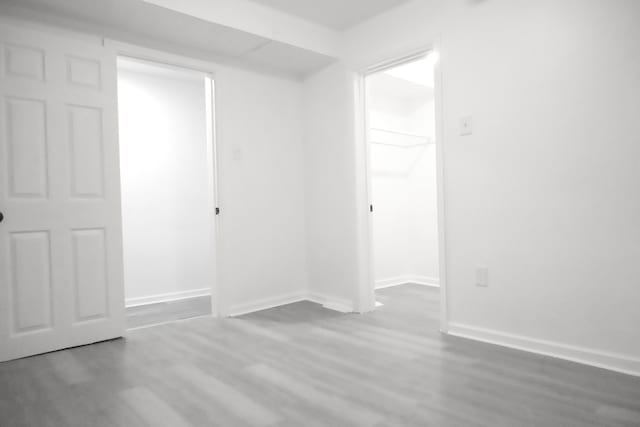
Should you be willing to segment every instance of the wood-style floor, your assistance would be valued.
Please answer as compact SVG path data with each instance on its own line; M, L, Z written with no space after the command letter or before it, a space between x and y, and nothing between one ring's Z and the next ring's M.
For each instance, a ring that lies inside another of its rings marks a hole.
M0 364L0 426L170 426L284 426L640 426L640 379L595 368L441 335L438 331L437 289L408 285L379 291L379 300L385 304L374 313L363 315L335 313L312 303L298 303L233 319L198 318L129 332L128 338Z
M127 328L131 329L156 325L168 322L193 318L204 316L211 315L211 296L203 296L178 300L131 307L126 307L126 316Z

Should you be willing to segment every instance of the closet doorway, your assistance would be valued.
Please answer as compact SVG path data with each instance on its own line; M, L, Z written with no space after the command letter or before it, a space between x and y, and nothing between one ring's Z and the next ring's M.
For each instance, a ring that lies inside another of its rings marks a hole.
M125 57L118 57L118 107L125 297L127 325L129 329L150 326L184 319L212 315L212 293L215 276L213 268L215 256L215 176L213 94L213 81L208 74L193 70Z
M382 67L365 76L369 198L370 204L370 249L376 309L403 310L409 304L420 304L433 312L436 322L440 314L439 277L438 184L438 165L436 145L436 112L435 69L437 54L433 52L419 55Z

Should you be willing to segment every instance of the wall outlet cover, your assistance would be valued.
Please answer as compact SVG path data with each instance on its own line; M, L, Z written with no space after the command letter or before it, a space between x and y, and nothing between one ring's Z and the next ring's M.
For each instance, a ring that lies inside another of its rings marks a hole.
M472 117L470 116L466 116L461 118L460 123L460 134L461 136L465 136L472 135L473 131L473 126Z

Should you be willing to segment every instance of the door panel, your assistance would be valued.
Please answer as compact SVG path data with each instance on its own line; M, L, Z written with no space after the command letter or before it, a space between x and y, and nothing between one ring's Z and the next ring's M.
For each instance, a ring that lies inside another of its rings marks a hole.
M9 97L5 99L6 117L6 141L8 154L6 169L9 173L8 178L10 196L14 198L47 198L48 190L46 124L46 106L44 101Z
M108 318L108 293L106 253L104 229L88 229L86 230L72 230L72 237L73 241L72 248L72 255L74 279L75 323L91 320Z
M69 139L71 155L71 197L76 198L83 198L90 197L103 198L103 176L104 172L102 130L102 111L98 108L72 105L67 107L69 120Z
M67 75L69 84L83 86L97 90L101 90L101 66L100 62L89 58L84 58L69 56L66 57L68 74Z
M52 310L50 248L50 238L48 232L20 232L10 234L10 263L11 267L10 278L12 286L9 292L12 311L11 334L16 335L28 332L35 332L50 329L52 325Z
M125 328L122 265L119 168L116 113L116 56L98 43L82 42L0 24L0 210L6 217L0 225L0 361L123 336Z
M6 75L13 77L19 77L33 79L40 81L44 81L45 59L45 55L44 51L38 48L17 45L10 43L5 43Z

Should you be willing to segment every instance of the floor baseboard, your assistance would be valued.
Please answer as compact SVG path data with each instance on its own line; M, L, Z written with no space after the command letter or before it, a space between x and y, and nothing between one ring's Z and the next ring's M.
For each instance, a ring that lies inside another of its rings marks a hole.
M158 303L168 302L191 298L206 296L210 296L212 291L208 288L203 288L199 289L167 293L142 297L130 298L125 300L125 307L133 307Z
M231 317L243 315L289 304L306 300L306 292L292 292L294 293L284 294L279 296L253 301L232 306L229 311Z
M322 294L312 292L308 295L307 300L317 303L328 309L343 313L350 313L354 312L354 307L352 302L347 300L333 297Z
M512 334L456 323L449 323L447 333L451 335L497 345L539 354L601 368L635 376L640 376L640 359L618 354L611 353L580 347L567 345L555 342L535 339L519 335Z
M439 279L426 276L410 275L401 276L385 279L380 279L375 281L375 289L382 289L391 287L410 283L419 285L435 287L439 287Z
M353 305L350 301L316 293L302 292L295 292L274 297L240 304L231 307L229 312L231 317L239 316L298 302L305 301L313 302L319 304L328 309L344 313L350 313L354 311Z

